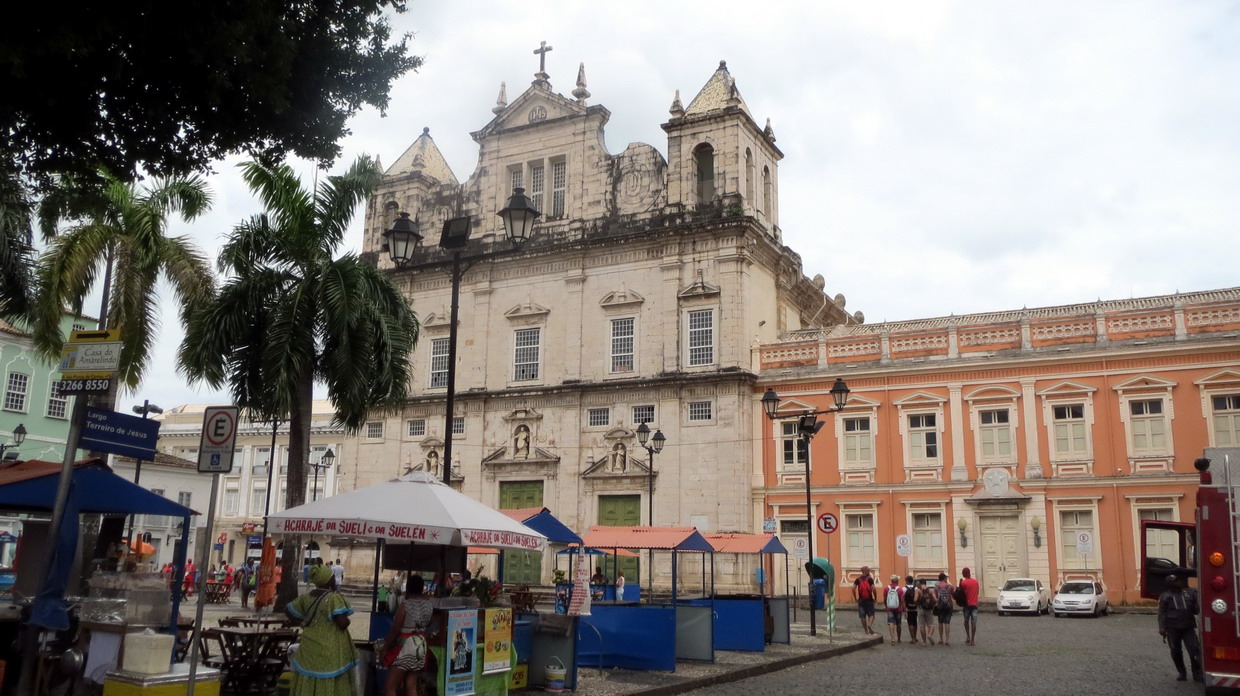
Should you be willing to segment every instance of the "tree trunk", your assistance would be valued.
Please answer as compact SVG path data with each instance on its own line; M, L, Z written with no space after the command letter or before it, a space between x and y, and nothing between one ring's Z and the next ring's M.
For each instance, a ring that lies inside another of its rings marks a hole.
M287 487L285 510L304 504L305 500L313 403L313 373L308 370L297 389L297 397L290 416ZM276 611L282 611L285 605L295 599L298 595L303 554L302 538L289 536L285 538L283 555L281 559L282 579L276 602Z

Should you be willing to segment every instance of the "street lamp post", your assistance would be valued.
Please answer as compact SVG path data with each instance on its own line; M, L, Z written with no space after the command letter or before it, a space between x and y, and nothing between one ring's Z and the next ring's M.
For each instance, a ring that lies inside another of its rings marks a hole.
M0 443L0 459L3 459L6 452L11 449L19 447L23 444L27 434L27 431L23 424L19 424L12 432L12 438L13 442L10 444Z
M163 409L156 405L149 402L149 400L145 400L141 406L134 405L131 410L136 414L141 415L143 420L147 419L150 414L154 414L158 415L163 413ZM131 553L135 552L135 543L134 534L137 514L133 514L130 516L128 536L129 546ZM137 459L135 462L134 484L139 486L142 463L142 459Z
M846 406L850 391L843 379L837 378L830 391L834 405L831 409L784 414L779 413L780 399L774 390L768 388L761 400L765 414L773 421L796 418L798 422L798 435L805 441L805 482L808 562L807 567L811 566L813 561L814 518L812 504L810 474L810 442L826 423L817 421L817 416L842 411ZM816 615L812 605L813 597L809 594L810 606L809 612L811 637L816 635Z
M653 485L655 472L654 465L656 455L661 452L666 442L666 438L660 430L655 431L653 438L650 437L650 429L644 420L636 430L638 442L647 452L649 457L648 478L648 525L654 527L653 512ZM648 581L649 585L648 596L653 602L653 549L649 555L648 570ZM623 600L619 596L616 600Z
M331 467L336 456L334 452L329 448L322 456L319 462L310 462L310 466L314 469L314 478L312 498L312 502L317 500L319 473L321 470L325 471Z
M463 257L463 252L468 245L472 218L468 216L449 219L443 225L439 247L452 253L450 320L445 412L443 467L442 480L447 485L451 485L452 455L453 444L452 427L454 412L460 283L465 272L476 262L518 250L530 237L536 220L541 214L524 194L524 188L516 187L504 208L497 213L503 220L507 237L514 247L508 251L496 251ZM417 247L423 239L418 221L410 219L408 213L402 212L389 230L383 232L391 260L400 268L412 262Z

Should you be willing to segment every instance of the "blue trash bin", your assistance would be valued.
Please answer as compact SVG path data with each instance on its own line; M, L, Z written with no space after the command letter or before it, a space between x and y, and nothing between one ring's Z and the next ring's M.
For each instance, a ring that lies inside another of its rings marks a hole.
M810 589L811 605L813 609L820 610L825 608L825 600L826 582L822 579L816 579L811 581Z

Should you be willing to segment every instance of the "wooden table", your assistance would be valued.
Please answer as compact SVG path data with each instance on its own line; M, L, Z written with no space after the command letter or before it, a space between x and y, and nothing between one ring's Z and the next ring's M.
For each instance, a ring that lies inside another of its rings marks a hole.
M287 668L287 647L297 639L297 631L293 629L250 627L217 628L203 630L203 653L208 655L207 664L214 666L218 664L224 672L224 689L237 694L268 694L273 692L280 674Z
M235 622L242 627L261 627L269 629L288 627L289 623L289 619L285 616L276 614L255 614L251 615L243 615L226 617Z
M207 603L227 603L230 598L231 585L224 582L209 581L205 583L205 594Z

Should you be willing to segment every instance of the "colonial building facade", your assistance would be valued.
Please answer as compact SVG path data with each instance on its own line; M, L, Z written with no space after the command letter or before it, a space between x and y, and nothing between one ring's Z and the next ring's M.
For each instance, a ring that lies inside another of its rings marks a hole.
M426 129L390 168L367 210L364 253L391 273L422 319L422 336L415 351L413 394L403 412L368 423L343 453L360 468L359 486L418 469L440 472L448 464L461 491L496 508L547 507L569 527L582 532L595 524L693 525L704 531L753 531L751 443L759 434L751 417L752 347L799 329L856 323L843 309L843 298L828 299L821 280L804 276L799 256L781 243L778 212L778 150L772 129L755 122L724 63L686 107L677 93L665 124L667 158L652 146L634 142L618 155L607 152L603 132L611 112L590 103L583 66L570 99L553 91L547 72L539 71L530 87L509 103L502 85L493 118L472 135L480 148L477 169L461 184ZM473 229L466 255L508 248L497 212L520 186L543 214L534 238L518 251L473 264L461 282L456 412L445 432L450 290L447 255L433 245L444 220L470 215ZM402 211L417 219L428 242L411 266L394 268L384 250L382 234ZM652 462L634 434L643 421L666 435L666 448ZM510 566L509 581L537 582L548 579L549 558L543 568ZM720 568L720 581L750 587L751 567ZM656 557L656 584L665 587L671 568ZM445 438L453 438L453 462L443 462ZM653 521L647 512L653 476Z
M1197 477L1191 464L1205 447L1240 444L1240 287L1222 290L1044 308L795 332L755 350L762 372L750 420L766 436L756 449L754 516L771 522L789 544L805 533L805 457L810 457L813 514L834 514L840 523L834 534L815 531L815 555L827 555L840 569L841 589L851 584L863 564L887 573L958 577L963 566L977 571L985 596L994 597L1008 577L1035 577L1052 586L1071 578L1095 577L1104 582L1114 603L1138 598L1141 556L1174 557L1157 537L1141 548L1140 520L1192 520ZM852 389L846 410L832 415L806 451L790 421L767 422L755 401L768 386L780 394L782 413L831 407L830 387L838 376ZM897 538L908 535L908 556L897 554Z

